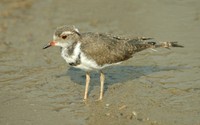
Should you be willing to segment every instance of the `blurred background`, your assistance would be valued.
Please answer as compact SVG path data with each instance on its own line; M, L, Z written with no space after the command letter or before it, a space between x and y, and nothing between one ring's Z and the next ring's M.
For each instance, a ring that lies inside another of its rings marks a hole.
M121 0L116 1L112 0L53 0L0 0L0 113L0 124L18 125L31 124L51 125L58 124L80 124L84 125L89 124L142 124L161 125L166 124L177 125L200 124L200 97L199 99L200 91L200 69L200 45L199 41L200 37L200 0L194 0ZM82 32L104 32L127 37L150 37L154 38L158 41L177 41L186 48L181 49L172 49L170 50L160 49L156 52L149 50L136 55L134 58L124 63L120 66L113 67L106 70L106 88L103 102L98 103L93 100L98 97L99 91L99 81L97 73L93 73L88 105L81 102L84 90L84 72L73 68L69 67L60 56L60 51L57 47L44 50L41 48L51 40L56 27L64 25L74 25Z

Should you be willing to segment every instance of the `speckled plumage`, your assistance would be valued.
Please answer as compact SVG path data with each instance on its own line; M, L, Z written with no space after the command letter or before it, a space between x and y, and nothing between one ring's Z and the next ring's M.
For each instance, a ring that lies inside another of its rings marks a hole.
M84 33L82 34L81 35L81 50L90 58L94 60L95 60L98 65L110 64L120 62L128 59L132 57L134 53L135 53L151 46L150 44L143 44L141 40L137 39L132 39L132 40L121 38L121 40L118 36L118 38L110 36L110 35L98 33Z
M137 38L125 38L117 36L111 35L113 34L96 33L88 32L84 33L80 33L79 30L74 27L64 26L57 28L54 34L54 40L51 42L46 46L43 48L45 49L51 46L57 46L61 47L61 55L69 65L82 69L86 71L86 86L85 90L84 99L85 101L87 98L88 88L90 80L90 76L89 72L92 70L99 70L100 72L100 81L101 85L100 94L99 100L101 100L103 96L104 81L105 77L102 71L102 69L108 66L114 65L131 58L134 54L143 50L150 48L156 48L160 47L164 48L175 47L184 47L182 46L177 44L177 42L162 42L158 44L155 42L150 38L143 38L145 37Z

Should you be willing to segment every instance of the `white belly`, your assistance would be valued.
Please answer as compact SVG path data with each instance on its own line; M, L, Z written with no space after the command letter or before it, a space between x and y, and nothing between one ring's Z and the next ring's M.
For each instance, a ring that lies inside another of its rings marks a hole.
M100 70L106 67L114 65L120 64L121 62L110 64L106 64L102 66L99 66L94 60L90 59L87 58L84 53L81 53L81 64L74 67L79 68L86 71L96 70Z
M96 62L94 60L90 59L87 58L84 53L81 53L80 58L81 60L81 64L76 66L76 68L79 68L86 71L97 70L98 70L102 69L100 65L99 67Z

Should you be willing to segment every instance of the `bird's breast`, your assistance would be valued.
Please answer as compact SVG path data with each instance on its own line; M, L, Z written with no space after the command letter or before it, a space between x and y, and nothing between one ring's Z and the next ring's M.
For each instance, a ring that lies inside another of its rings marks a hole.
M81 52L80 47L81 43L78 42L76 45L63 48L62 47L61 54L61 55L67 63L72 64L77 63L75 62L79 62L80 58L79 60Z

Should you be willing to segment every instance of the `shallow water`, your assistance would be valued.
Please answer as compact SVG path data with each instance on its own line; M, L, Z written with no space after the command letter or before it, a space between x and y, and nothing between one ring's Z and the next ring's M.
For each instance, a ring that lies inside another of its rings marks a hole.
M169 0L157 1L159 0L147 1L132 0L124 1L66 1L62 0L36 1L29 0L25 1L20 0L16 1L0 1L0 113L0 123L12 125L33 124L49 125L60 124L111 124L115 125L120 124L132 124L161 125L165 124L178 125L196 125L200 124L200 97L200 73L199 36L200 28L200 2L197 0L188 0L176 1ZM89 92L89 99L86 104L82 102L84 90L85 74L83 71L68 66L60 56L59 48L51 48L46 50L42 50L43 45L52 39L52 35L56 27L65 24L77 26L81 32L89 31L113 33L117 35L128 36L142 36L155 38L159 41L177 41L186 48L174 48L170 50L164 49L157 49L158 51L147 50L135 55L135 57L117 66L108 68L104 71L106 75L105 94L102 102L95 101L99 96L99 75L96 71L91 74L92 79Z

